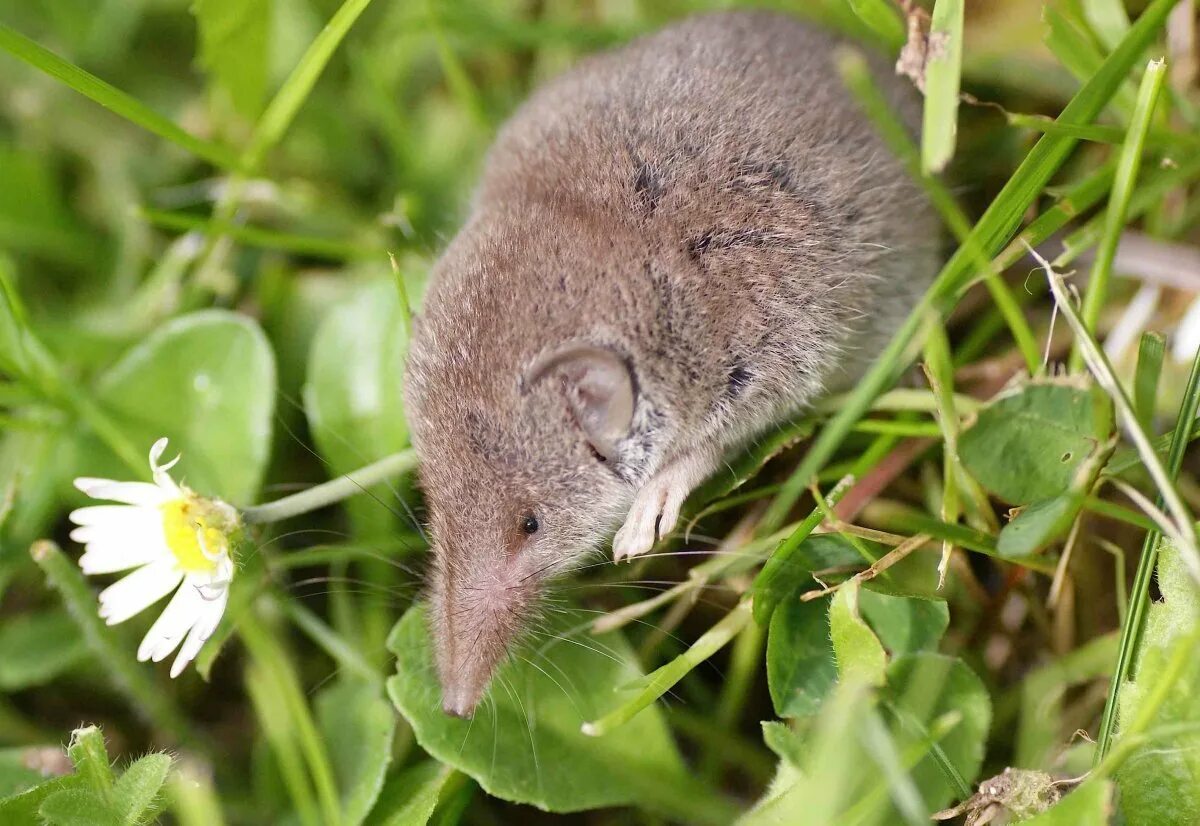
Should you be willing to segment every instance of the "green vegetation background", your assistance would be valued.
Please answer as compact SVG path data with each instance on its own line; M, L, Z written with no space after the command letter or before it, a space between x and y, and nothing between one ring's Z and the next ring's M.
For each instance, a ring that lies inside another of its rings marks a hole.
M1110 275L1118 238L1132 227L1163 243L1196 243L1200 136L1194 64L1180 51L1158 73L1146 61L1166 54L1166 0L999 0L926 4L949 47L929 69L922 145L899 145L946 217L949 261L940 289L858 392L794 425L692 499L697 535L669 548L708 549L725 539L723 555L658 557L618 571L602 565L561 588L573 607L546 631L569 642L531 647L504 672L474 724L441 716L417 599L426 550L412 517L420 498L406 477L324 510L252 531L225 624L192 672L175 681L132 656L154 610L115 630L101 627L66 533L75 475L137 478L152 440L169 435L189 485L242 506L268 501L407 448L401 387L407 313L387 256L394 252L405 294L418 306L429 264L460 221L489 138L530 89L586 54L693 11L749 4L642 0L0 0L0 659L0 823L514 823L922 823L1009 766L1028 770L972 810L1004 802L1011 817L1058 823L1126 822L1193 824L1200 815L1200 715L1191 511L1199 498L1183 450L1200 390L1152 335L1114 364L1137 414L1129 417L1114 387L1085 380L1086 336L1052 325L1046 279L1009 239L1019 223L1034 246L1063 226L1069 244L1056 263L1090 275L1080 323L1103 338L1139 285ZM821 21L864 47L897 53L905 28L893 5L879 0L795 0L770 5ZM832 534L809 534L849 471L882 482ZM1149 430L1177 485L1146 471L1148 454L1112 437L1132 417ZM889 122L851 53L839 63L849 89L885 130ZM1174 328L1192 295L1167 289L1150 327ZM874 578L846 579L898 545L917 552ZM1165 525L1114 479L1168 502ZM1041 365L1045 343L1056 361L1076 350L1070 379ZM1170 533L1156 577L1149 526ZM942 547L954 549L945 586L936 587ZM821 428L809 454L791 443ZM902 375L904 389L872 403ZM592 635L595 619L620 630Z

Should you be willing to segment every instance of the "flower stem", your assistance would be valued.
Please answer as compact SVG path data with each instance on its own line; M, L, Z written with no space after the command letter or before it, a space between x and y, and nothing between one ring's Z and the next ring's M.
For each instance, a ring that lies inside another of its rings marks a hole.
M264 523L280 521L301 514L316 510L345 499L385 480L413 469L418 464L415 452L411 448L390 455L364 467L308 489L265 504L245 508L241 514L247 523Z

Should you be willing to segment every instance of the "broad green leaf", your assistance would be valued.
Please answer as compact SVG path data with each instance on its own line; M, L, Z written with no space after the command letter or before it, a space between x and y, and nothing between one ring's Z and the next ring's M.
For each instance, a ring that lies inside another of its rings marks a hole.
M764 624L769 620L777 604L800 592L818 586L811 574L815 571L863 563L863 557L846 538L838 534L814 534L805 538L785 560L776 559L775 564L765 567L754 582L754 615L757 622Z
M35 613L26 613L6 618L0 626L0 690L14 691L46 683L82 660L87 654L86 644L77 626L61 608Z
M901 753L929 741L929 733L937 720L950 713L960 718L950 731L940 739L910 772L927 806L932 810L941 809L955 797L963 795L979 773L991 719L991 701L983 683L970 668L958 659L932 653L923 652L898 658L889 666L883 707L891 716L891 730Z
M100 379L96 396L108 408L135 444L148 448L162 435L171 439L171 451L179 451L185 456L180 468L185 484L201 493L218 496L238 505L250 504L259 490L268 456L275 401L275 367L272 349L257 324L246 316L219 310L207 310L176 318L145 338ZM117 478L128 478L127 469Z
M772 614L767 645L767 667L768 685L776 713L782 717L802 717L816 713L836 680L837 670L830 635L828 601L823 599L806 602L794 598L782 602Z
M919 597L899 596L879 592L868 586L859 592L859 610L886 649L894 656L898 656L924 650L935 650L949 624L949 609L944 601Z
M1145 733L1153 738L1138 747L1118 771L1117 778L1121 793L1121 809L1129 826L1180 826L1200 822L1200 704L1195 700L1200 692L1200 658L1188 654L1184 672L1169 691ZM1159 553L1157 574L1162 600L1149 606L1133 679L1121 692L1117 734L1119 745L1123 726L1128 726L1164 678L1168 664L1181 645L1189 645L1200 618L1200 593L1172 544L1163 541ZM1154 737L1155 730L1175 726L1186 730Z
M858 602L860 586L857 580L850 580L837 591L829 607L830 634L840 680L862 682L869 685L878 686L884 684L887 655L880 641L859 613Z
M424 826L433 813L443 788L454 770L433 760L427 760L405 770L387 781L367 821L368 826Z
M171 768L172 759L168 754L157 753L146 755L130 764L124 771L114 786L115 806L123 822L129 826L140 826L154 821L164 804L160 792Z
M613 697L613 686L626 686L642 676L624 639L615 633L570 645L559 637L590 625L587 616L554 613L538 638L552 641L512 659L494 679L489 698L478 708L472 721L453 718L442 712L423 607L410 609L393 629L388 648L397 656L397 674L388 680L388 694L413 727L418 742L432 756L472 777L491 795L557 812L639 803L652 808L665 797L673 797L672 806L690 806L702 818L707 793L691 784L658 707L650 707L610 734L592 739L579 729L629 694L623 690Z
M1018 558L1030 555L1044 548L1065 534L1073 522L1086 501L1086 495L1071 490L1056 497L1023 507L1020 513L1001 530L997 543L997 551L1003 557Z
M347 473L408 446L408 436L403 398L404 367L407 350L405 326L396 285L389 279L378 279L362 285L353 296L331 310L318 329L311 346L307 376L303 394L305 409L316 444L332 475ZM394 518L385 506L367 497L358 497L347 503L352 520L361 534L380 535L395 531ZM395 502L395 495L383 484L371 491L384 502Z
M273 0L195 0L192 9L198 23L200 46L199 61L212 78L212 86L227 95L235 110L250 121L260 113L267 89L271 23Z
M390 703L381 696L380 689L360 680L346 679L322 691L315 701L317 717L336 775L342 802L342 826L357 826L368 814L380 794L391 758L392 741L395 729L396 715Z
M1099 389L1092 386L1085 388L1066 383L1041 383L1030 385L997 398L980 412L976 421L960 437L959 452L966 468L986 489L1005 501L1014 504L1024 504L1054 498L1069 488L1082 464L1105 448L1113 426L1111 402Z
M1088 781L1066 795L1054 806L1038 815L1022 822L1026 826L1083 826L1087 824L1102 824L1109 823L1113 810L1113 785L1107 781Z
M41 803L38 812L43 822L51 826L124 826L120 817L110 804L93 791L82 788L72 788L53 792Z

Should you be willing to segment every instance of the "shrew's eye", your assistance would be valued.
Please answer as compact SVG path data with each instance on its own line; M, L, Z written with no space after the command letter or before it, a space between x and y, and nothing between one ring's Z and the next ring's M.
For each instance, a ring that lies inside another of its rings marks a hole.
M525 514L520 521L521 530L527 535L531 535L537 532L539 528L539 523L536 517L532 514Z

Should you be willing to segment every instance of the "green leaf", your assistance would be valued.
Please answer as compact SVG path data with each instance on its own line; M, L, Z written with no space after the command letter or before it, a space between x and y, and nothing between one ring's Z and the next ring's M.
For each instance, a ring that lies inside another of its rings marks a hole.
M817 534L808 536L785 558L777 553L756 578L754 584L754 617L759 624L765 624L770 618L777 604L797 593L818 586L811 574L816 571L863 563L863 557L845 537L839 534Z
M21 614L6 618L0 626L0 690L16 691L32 686L43 685L81 661L87 655L87 646L78 628L65 611L57 608L42 612Z
M114 788L115 804L123 822L129 826L139 826L153 821L164 805L160 792L172 765L172 759L168 754L157 753L143 756L128 766L117 781Z
M409 442L403 400L403 381L407 344L403 314L395 284L389 279L378 279L360 287L353 296L331 310L318 329L311 346L306 383L303 392L305 409L316 444L332 475L344 474L406 447ZM364 496L348 502L349 513L360 534L381 535L395 531L394 519L385 506ZM385 485L372 490L385 502L395 498Z
M877 686L884 684L887 655L881 643L869 626L859 614L858 601L860 586L858 580L850 580L837 591L829 607L830 634L840 680L862 682L868 685Z
M380 794L391 758L392 743L396 722L396 715L390 704L381 694L379 688L361 680L346 679L322 691L315 701L317 717L337 779L340 794L343 826L356 826L364 820Z
M1088 781L1069 793L1051 808L1032 818L1021 822L1026 826L1078 826L1082 824L1109 824L1113 809L1112 797L1113 787L1109 781Z
M367 822L369 826L424 826L432 815L436 807L443 788L453 773L452 769L433 760L426 760L390 778L384 786Z
M1066 533L1086 501L1086 495L1075 491L1068 491L1062 495L1026 506L1019 514L1002 529L998 537L997 550L1002 557L1019 558L1027 556L1043 549Z
M781 717L800 717L816 714L836 680L837 670L830 633L828 601L823 599L803 602L797 599L789 599L780 604L772 614L767 645L767 667L768 685L776 713Z
M1151 738L1137 747L1117 773L1122 811L1129 826L1191 824L1200 823L1200 703L1195 702L1200 690L1200 659L1190 654L1184 671L1161 703L1147 733ZM1157 575L1162 600L1149 606L1133 680L1121 691L1117 740L1120 747L1123 726L1128 726L1164 679L1167 667L1181 645L1190 645L1195 638L1194 631L1200 621L1200 594L1174 546L1165 542L1160 546ZM1155 736L1155 728L1186 727L1183 731Z
M388 680L388 694L413 727L418 743L432 756L472 777L491 795L557 812L639 803L652 807L664 796L689 797L674 804L688 806L698 818L710 821L722 812L703 813L711 794L690 782L659 709L654 705L606 736L591 739L579 727L614 704L613 686L625 686L642 677L627 643L617 634L604 635L600 652L590 642L546 644L513 658L494 678L489 699L479 706L472 721L443 714L423 607L411 608L393 629L388 648L397 656L397 674ZM554 613L539 639L553 640L590 624L585 615Z
M38 812L44 823L54 826L123 826L121 818L106 801L92 791L80 787L56 791L51 794L41 803Z
M985 744L991 720L991 703L986 688L973 671L960 660L938 654L922 652L898 658L888 668L888 685L884 695L884 706L893 718L891 728L898 748L902 753L919 744L928 743L935 722L947 715L957 715L957 723L910 772L929 809L941 809L954 797L966 796L981 767Z
M212 86L226 94L238 113L248 119L253 119L261 110L266 93L273 0L195 0L192 7L199 29L199 61L212 78Z
M219 496L241 506L252 502L261 484L270 447L275 398L275 364L271 346L256 323L243 315L218 310L208 310L173 319L146 338L102 377L97 387L97 399L113 412L135 443L147 449L162 435L171 438L171 449L185 456L180 468L185 483L200 493Z
M970 474L993 494L1011 504L1024 504L1052 498L1069 489L1081 466L1104 448L1112 429L1112 408L1107 396L1093 386L1085 388L1066 383L1042 383L1030 385L999 397L978 413L977 421L960 436L959 453Z
M874 582L859 592L859 610L887 650L894 656L898 656L924 650L935 650L948 626L950 610L944 601L919 597L891 595L874 590Z

